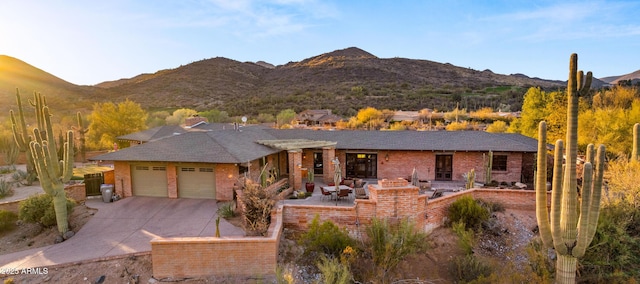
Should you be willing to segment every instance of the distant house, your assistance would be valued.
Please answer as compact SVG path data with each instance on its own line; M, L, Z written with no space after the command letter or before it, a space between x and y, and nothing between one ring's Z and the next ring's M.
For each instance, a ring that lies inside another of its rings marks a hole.
M230 200L234 198L233 187L238 178L246 175L258 181L261 169L265 166L278 172L280 176L287 176L294 188L302 188L303 171L313 171L319 181L329 182L333 180L334 170L331 160L338 157L344 176L371 179L408 177L415 166L421 180L462 181L464 173L475 170L477 181L484 181L489 150L493 153L492 179L499 182L532 182L538 141L518 134L490 133L475 131L364 131L358 130L326 131L299 129L274 129L262 126L237 127L224 127L211 130L193 129L154 140L149 140L143 144L94 157L92 160L114 161L115 191L123 196L159 196L173 198L211 198L221 200Z
M332 113L331 109L324 109L322 110L306 110L296 115L296 121L298 125L303 125L311 127L335 127L337 122L343 119L342 118Z

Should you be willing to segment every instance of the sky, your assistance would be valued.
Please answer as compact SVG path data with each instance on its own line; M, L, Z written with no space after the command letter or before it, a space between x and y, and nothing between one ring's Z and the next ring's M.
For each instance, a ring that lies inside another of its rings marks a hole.
M531 77L559 80L567 80L570 53L579 54L579 69L593 72L595 77L623 75L640 69L640 1L550 1L508 0L500 1L478 0L400 0L388 1L366 0L152 0L111 0L107 1L57 0L3 0L0 4L0 54L17 58L74 84L89 85L177 67L208 58L223 57L243 62L260 60L279 65L350 47L358 47L380 58L397 57L428 60L503 74L521 73Z

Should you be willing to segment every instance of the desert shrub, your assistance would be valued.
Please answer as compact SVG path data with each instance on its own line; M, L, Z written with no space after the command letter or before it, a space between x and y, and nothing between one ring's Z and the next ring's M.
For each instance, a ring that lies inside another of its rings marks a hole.
M489 213L498 212L504 212L506 209L504 204L500 202L495 202L487 201L480 199L477 200L477 201L482 207L486 208L489 212Z
M473 230L467 229L465 223L461 221L458 221L452 224L452 228L454 232L458 237L458 244L461 249L467 254L473 254L473 249L475 245L475 234Z
M492 275L493 270L490 265L480 260L472 254L467 254L469 255L455 257L450 263L450 272L452 277L457 281L464 283L472 282L475 283L493 283L491 282L486 282L488 278Z
M554 278L555 270L555 264L549 256L549 249L545 247L541 240L539 237L530 242L527 246L526 250L528 258L528 269L531 273L531 282L538 283L552 283Z
M15 171L16 171L16 169L15 165L11 164L13 165L4 166L0 167L0 174L6 174L11 173Z
M626 202L621 202L616 204L610 204L601 208L600 217L598 221L598 227L595 235L581 262L580 272L581 278L593 282L626 282L631 278L640 279L640 257L637 252L640 251L640 234L637 232L640 224L640 209L633 206Z
M218 209L218 215L224 218L231 218L235 216L235 203L233 202L223 202L225 203L221 203Z
M448 209L448 215L449 221L453 224L460 221L464 223L467 229L471 229L478 230L483 222L489 219L490 214L488 210L484 207L479 204L476 200L469 196L463 196L452 203Z
M407 219L403 219L397 224L392 225L386 220L381 220L373 218L371 224L366 227L366 231L367 241L365 247L367 247L373 261L375 268L374 270L383 281L388 277L387 273L394 269L406 256L420 251L426 248L426 234L416 229L414 223Z
M22 185L29 186L31 186L36 179L37 179L37 175L35 174L30 174L25 171L21 170L16 170L12 175L12 179L16 182Z
M244 221L247 228L248 229L260 235L264 236L267 232L270 225L270 219L271 211L276 201L272 200L273 194L266 191L261 188L260 185L248 179L244 187L244 194L242 198L242 201L244 205Z
M320 223L318 214L316 215L309 226L308 230L300 237L299 244L305 248L305 254L312 253L321 253L335 258L339 257L345 248L349 246L353 247L355 244L355 240L350 237L346 229L340 229L337 225L330 221L324 221L321 225Z
M15 226L15 222L17 221L18 217L16 214L10 211L2 210L0 210L0 232L4 232L12 230Z
M0 198L1 198L12 195L13 193L13 184L3 179L0 179Z
M348 265L335 258L324 256L326 255L320 255L320 261L316 264L321 274L321 283L334 284L341 284L352 283L353 276Z
M20 203L19 214L20 219L26 222L35 223L39 223L46 227L56 225L56 218L55 211L51 196L47 194L43 194L41 195L34 195L25 200ZM71 199L67 199L67 214L70 214L75 204Z

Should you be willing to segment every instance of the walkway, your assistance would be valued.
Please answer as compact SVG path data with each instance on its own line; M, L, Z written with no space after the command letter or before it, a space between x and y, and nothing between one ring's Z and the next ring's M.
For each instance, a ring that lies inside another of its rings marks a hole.
M215 220L217 216L217 204L216 200L196 199L175 199L144 197L130 197L113 203L104 203L99 199L88 199L85 205L99 210L82 228L74 237L62 243L4 255L0 255L0 268L21 268L40 267L133 253L151 251L150 240L157 237L215 236ZM244 236L244 231L221 218L220 223L221 236Z

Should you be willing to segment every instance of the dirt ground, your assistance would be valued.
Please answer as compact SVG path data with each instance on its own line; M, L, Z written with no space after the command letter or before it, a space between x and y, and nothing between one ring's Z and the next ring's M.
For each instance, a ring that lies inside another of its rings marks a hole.
M0 275L0 280L11 278L17 283L95 283L104 275L104 283L141 283L170 282L203 283L276 283L274 278L214 278L176 279L153 279L150 255L146 255L92 263L53 268L45 275ZM535 235L533 231L536 226L535 213L530 211L507 210L493 214L491 224L479 238L474 250L475 255L493 263L507 263L509 267L518 267L526 264L527 258L525 247ZM456 256L464 255L457 245L457 236L448 228L440 227L429 234L429 248L425 253L413 256L401 262L393 278L406 280L402 283L453 283L449 270L449 262ZM40 229L31 224L23 224L15 231L0 237L0 254L52 244L56 233L55 229ZM283 239L281 243L281 251L279 259L282 268L290 270L299 283L311 283L320 277L312 268L300 266L294 262L301 252L293 239ZM81 205L75 207L71 220L73 229L77 231L96 211ZM241 219L237 216L231 222L240 225Z

